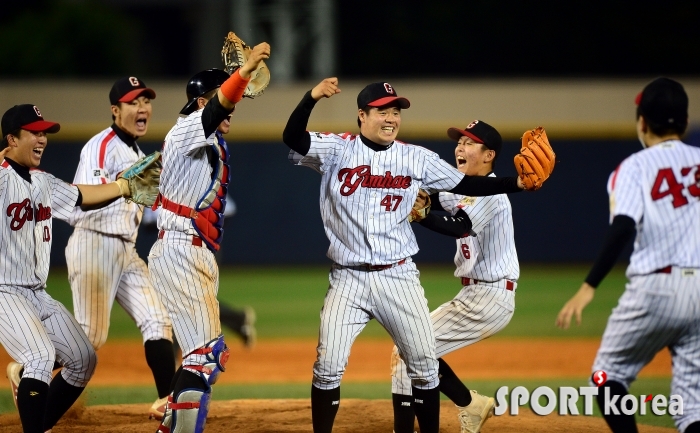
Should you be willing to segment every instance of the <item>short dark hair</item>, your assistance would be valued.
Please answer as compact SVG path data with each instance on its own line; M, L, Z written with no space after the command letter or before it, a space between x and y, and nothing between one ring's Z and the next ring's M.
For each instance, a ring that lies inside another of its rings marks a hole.
M9 142L7 138L7 135L12 135L18 138L21 132L21 129L16 129L18 130L11 131L3 137L2 136L2 140L0 144L0 149L3 149L9 146Z
M639 106L637 106L637 119L641 116L643 116L647 125L653 134L660 136L664 136L668 134L674 133L678 135L682 135L686 132L688 124L687 120L683 122L680 122L672 124L665 123L660 123L651 119L647 116L642 113Z
M360 109L364 112L365 112L366 115L369 115L369 110L374 107L366 106ZM358 127L361 127L361 122L358 115L357 122Z
M497 152L493 149L491 149L484 144L482 143L480 143L482 148L482 151L494 150L494 157L491 163L491 167L492 169L494 168L498 157L500 152Z

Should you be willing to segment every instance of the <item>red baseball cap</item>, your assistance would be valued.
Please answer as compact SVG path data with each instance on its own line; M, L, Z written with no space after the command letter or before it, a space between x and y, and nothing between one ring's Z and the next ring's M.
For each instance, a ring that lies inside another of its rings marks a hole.
M466 136L479 143L483 144L488 148L495 151L497 155L500 153L502 146L502 137L496 129L487 123L480 120L473 120L465 129L461 129L453 127L447 130L447 135L453 140L458 141L462 136Z
M405 98L398 96L394 88L389 83L383 82L378 82L367 85L358 95L357 100L358 109L362 109L368 106L373 107L381 107L389 105L395 105L402 109L406 109L410 107L410 102Z
M60 129L60 124L44 120L42 115L37 106L30 104L16 105L6 111L2 118L1 124L3 137L15 131L22 129L29 131L36 132L57 133Z
M114 83L110 91L109 96L111 105L116 105L120 102L130 102L138 98L139 96L144 95L151 99L155 99L156 95L155 91L147 87L143 81L136 77L131 76L120 79Z

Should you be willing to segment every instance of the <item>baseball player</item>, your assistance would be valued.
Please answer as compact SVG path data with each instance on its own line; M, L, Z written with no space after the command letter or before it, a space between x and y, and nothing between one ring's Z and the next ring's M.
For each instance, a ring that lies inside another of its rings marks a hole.
M182 349L183 359L174 379L173 387L159 432L198 433L204 431L212 385L224 369L229 353L221 332L217 296L219 280L219 273L214 254L219 248L223 233L223 224L229 178L228 149L222 135L229 131L231 114L240 100L254 70L263 59L270 58L270 45L262 43L253 48L246 63L230 76L222 70L212 69L200 72L191 79L187 86L189 100L181 111L181 116L165 138L162 153L162 170L159 201L162 207L158 217L159 236L149 253L149 268L152 281L171 318L176 338Z
M172 327L166 311L151 285L146 264L137 254L135 243L144 206L123 199L119 199L102 208L95 210L75 207L68 221L75 228L68 241L65 253L73 299L74 315L97 351L107 340L111 312L115 299L136 323L143 337L146 360L154 377L158 398L149 410L150 416L161 420L175 369L172 342ZM109 93L113 124L92 137L82 149L79 163L74 179L74 183L91 184L104 184L116 180L116 175L145 155L135 141L147 133L152 110L151 100L157 96L141 79L132 76L116 80Z
M406 365L415 404L414 408L422 433L437 433L439 429L439 384L434 332L426 300L416 267L411 258L418 250L414 234L407 220L420 188L432 193L446 191L467 195L489 195L520 191L523 186L519 178L501 178L465 175L427 149L395 140L401 124L401 110L411 106L407 99L399 96L389 83L380 82L367 85L357 96L359 135L306 132L309 115L318 100L340 93L337 78L327 78L307 93L291 115L284 131L283 140L291 149L290 160L295 164L307 166L321 173L320 206L325 229L330 245L327 255L333 262L330 273L330 283L322 310L316 361L314 365L311 398L313 429L315 433L331 433L340 398L340 382L346 366L352 343L370 319L376 318L392 337Z
M224 303L219 300L219 311L221 324L229 328L239 337L246 348L251 348L255 345L257 337L257 331L255 327L256 315L255 310L251 307L247 306L241 309ZM157 217L160 211L160 207L155 210L146 207L143 214L142 225L156 229ZM228 218L234 215L237 209L236 204L228 193L226 196L226 207L224 213L224 219ZM221 264L221 260L223 249L220 248L215 254L217 264ZM173 341L173 352L178 353L180 349L175 338Z
M75 206L95 206L128 193L128 187L116 182L105 185L71 185L37 169L48 141L47 134L59 132L59 123L45 121L38 108L33 104L14 105L3 114L1 124L4 149L0 153L0 203L3 222L0 226L0 309L0 342L11 357L16 361L9 364L7 370L24 433L41 433L49 431L80 395L93 374L97 359L91 343L78 323L63 305L53 299L45 290L52 238L52 218L67 220ZM52 381L54 361L64 368Z
M667 78L658 78L647 85L637 97L637 134L644 149L626 158L610 176L607 186L610 199L611 224L601 252L579 290L563 307L556 319L556 326L567 329L573 316L580 325L583 309L593 300L595 289L611 269L624 246L634 237L634 248L626 274L628 281L626 289L609 319L593 367L593 372L604 371L608 380L601 386L600 376L590 378L599 387L598 402L602 409L607 393L615 409L604 418L613 432L637 432L635 417L619 412L621 403L640 370L662 349L669 347L673 364L672 394L680 395L684 401L682 414L673 415L677 430L687 433L700 433L700 260L700 149L685 144L680 140L688 125L688 98L682 84Z
M419 224L439 233L457 238L457 250L455 256L455 276L461 279L463 288L453 299L443 304L431 313L436 342L436 355L439 362L440 390L457 405L462 433L478 433L487 418L491 416L495 403L493 398L486 397L466 388L442 357L447 354L492 336L505 327L512 318L519 268L514 239L511 204L505 194L485 197L471 197L444 192L432 196L432 210L445 210L451 214L446 218L430 212ZM458 170L468 176L493 176L493 166L502 148L502 139L497 130L483 121L473 120L465 129L451 128L446 132L450 138L456 141L455 156ZM392 355L392 392L394 411L394 433L413 433L414 417L411 393L411 382L406 370L406 366L395 345Z

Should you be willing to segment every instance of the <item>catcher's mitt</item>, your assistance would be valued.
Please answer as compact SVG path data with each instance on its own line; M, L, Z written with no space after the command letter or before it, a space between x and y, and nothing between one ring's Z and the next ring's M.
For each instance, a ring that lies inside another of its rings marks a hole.
M429 214L431 203L430 195L425 191L420 188L417 197L410 214L409 213L408 220L410 222L419 222L425 218Z
M239 68L245 64L252 49L251 47L247 45L233 32L229 32L225 39L222 51L222 59L227 73L232 74ZM244 97L253 98L262 94L268 85L270 80L270 72L264 61L260 61L259 65L251 74L251 78L243 94Z
M121 173L119 175L117 181L123 196L129 201L148 206L152 206L155 202L159 192L158 188L160 179L162 165L160 152L157 151L141 158Z
M549 142L543 127L538 127L533 130L526 131L522 137L522 146L519 153L514 158L515 167L526 189L532 191L539 189L552 172L555 164L555 154Z

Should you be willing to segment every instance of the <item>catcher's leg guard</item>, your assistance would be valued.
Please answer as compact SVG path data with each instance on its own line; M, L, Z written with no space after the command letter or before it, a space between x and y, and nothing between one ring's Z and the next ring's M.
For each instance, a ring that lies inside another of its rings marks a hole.
M189 364L183 366L183 370L195 375L201 379L201 388L195 388L193 384L180 390L176 390L170 397L166 409L165 415L157 433L203 433L209 408L209 403L211 396L211 387L217 380L220 373L225 370L225 366L229 356L229 350L224 341L223 336L220 336L216 339L211 341L201 348L194 351L189 355L204 355L205 360L203 365Z
M205 361L203 365L197 365L187 364L187 358L184 363L183 368L199 375L205 383L210 386L216 383L218 377L221 372L225 371L225 366L228 360L230 354L229 350L224 341L223 334L217 338L209 342L203 347L193 351L188 355L205 355Z

